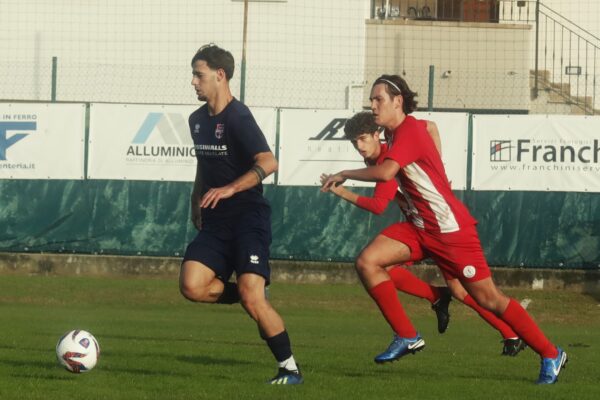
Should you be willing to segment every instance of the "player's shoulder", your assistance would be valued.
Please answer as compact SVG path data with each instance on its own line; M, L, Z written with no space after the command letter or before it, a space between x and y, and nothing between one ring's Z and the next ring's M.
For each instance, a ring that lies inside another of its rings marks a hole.
M206 103L200 107L190 114L189 119L190 123L192 121L196 121L202 117L204 115L208 115L207 111L208 107Z
M247 115L251 115L251 111L250 111L249 107L240 101L234 98L230 103L228 107L229 111L234 111L238 114L242 116Z

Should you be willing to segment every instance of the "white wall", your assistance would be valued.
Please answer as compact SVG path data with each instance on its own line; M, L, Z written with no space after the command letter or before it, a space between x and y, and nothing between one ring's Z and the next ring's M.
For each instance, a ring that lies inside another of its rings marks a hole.
M192 103L196 101L189 83L191 79L189 61L199 46L212 41L232 51L238 67L231 87L239 94L243 17L243 3L229 0L114 0L92 1L56 0L2 0L0 16L0 50L4 56L0 63L0 76L10 78L0 80L0 97L10 99L50 99L51 60L54 55L59 61L58 100L177 103ZM290 0L286 2L250 3L249 11L246 103L267 106L340 108L345 106L345 89L352 81L361 79L364 55L364 20L370 15L369 0Z

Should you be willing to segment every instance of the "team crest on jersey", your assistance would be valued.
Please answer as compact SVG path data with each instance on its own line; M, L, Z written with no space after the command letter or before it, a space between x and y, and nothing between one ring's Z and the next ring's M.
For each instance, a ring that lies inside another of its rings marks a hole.
M225 124L217 124L216 127L215 132L215 136L217 139L221 139L223 136L224 132Z
M196 123L194 127L193 133L196 134L200 133L200 124L198 123Z
M463 275L467 278L472 278L474 277L476 273L476 269L475 267L471 265L468 265L463 268Z

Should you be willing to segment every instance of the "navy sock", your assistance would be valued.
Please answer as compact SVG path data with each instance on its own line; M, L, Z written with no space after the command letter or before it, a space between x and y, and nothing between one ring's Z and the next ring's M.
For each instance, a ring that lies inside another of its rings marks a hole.
M239 302L240 300L237 283L231 282L224 282L224 288L223 292L219 297L215 303L222 304L234 304Z
M292 356L291 345L290 340L288 334L286 330L272 337L266 339L267 344L275 358L278 362L282 362L286 360Z

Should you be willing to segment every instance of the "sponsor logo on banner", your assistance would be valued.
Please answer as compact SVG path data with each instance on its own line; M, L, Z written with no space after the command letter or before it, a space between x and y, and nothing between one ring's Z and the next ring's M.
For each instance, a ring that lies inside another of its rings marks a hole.
M502 162L511 161L511 152L512 146L510 140L491 140L490 143L490 162Z
M16 147L24 139L37 130L37 114L4 114L2 120L0 120L0 168L10 170L26 170L35 169L35 163L19 162L11 162L9 155L11 148Z
M327 124L316 136L310 138L309 140L347 140L344 135L342 128L348 120L347 118L335 118ZM341 135L339 133L341 129Z
M551 138L547 139L490 140L490 167L492 171L531 171L550 172L571 171L576 172L587 171L600 173L600 139L562 139ZM499 162L505 163L501 165L495 164Z
M162 113L150 112L143 121L131 143L127 150L126 157L126 161L130 164L149 164L190 165L195 163L195 152L193 144L187 144L191 140L189 137L189 129L186 118L182 114L174 113ZM200 131L198 123L193 129Z

